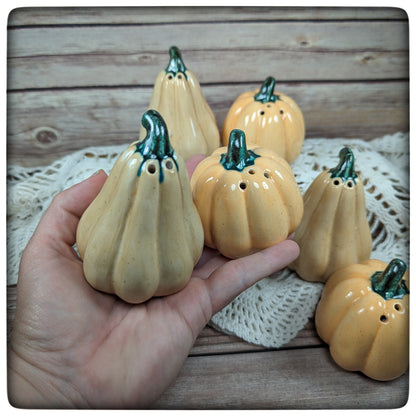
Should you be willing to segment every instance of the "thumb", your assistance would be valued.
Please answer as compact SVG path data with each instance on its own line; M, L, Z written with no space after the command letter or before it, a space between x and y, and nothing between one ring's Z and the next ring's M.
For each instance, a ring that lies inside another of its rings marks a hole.
M100 191L107 177L104 171L100 170L89 178L61 192L54 197L50 205L43 216L36 229L33 238L40 240L47 244L52 242L61 241L68 245L72 246L75 242L76 230L79 220L83 213Z

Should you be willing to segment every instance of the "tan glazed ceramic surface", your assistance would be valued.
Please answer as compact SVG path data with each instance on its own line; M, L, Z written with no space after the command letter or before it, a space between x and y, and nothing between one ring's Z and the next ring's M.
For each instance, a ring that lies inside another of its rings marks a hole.
M175 151L183 157L185 161L196 154L209 155L212 151L220 146L220 135L214 115L203 95L200 85L194 73L185 67L179 50L176 46L169 49L170 61L168 67L159 73L155 82L152 97L148 109L155 109L162 115L168 127L170 140ZM144 138L146 131L142 127L139 138Z
M188 174L183 159L173 151L169 144L166 127L161 117L154 111L147 111L143 117L143 124L149 132L143 141L132 143L119 157L109 175L101 191L82 216L77 231L77 246L84 265L84 271L87 281L95 288L102 291L116 294L129 303L140 303L154 296L168 295L182 289L189 280L194 266L202 253L203 245L203 231L200 219L192 198Z
M317 176L304 194L304 214L300 226L296 229L294 240L300 245L300 256L289 266L304 280L325 282L331 273L342 267L357 263L369 258L372 250L372 239L366 213L365 197L363 185L361 180L354 170L354 157L350 149L345 148L340 151L340 162L337 167L323 172Z

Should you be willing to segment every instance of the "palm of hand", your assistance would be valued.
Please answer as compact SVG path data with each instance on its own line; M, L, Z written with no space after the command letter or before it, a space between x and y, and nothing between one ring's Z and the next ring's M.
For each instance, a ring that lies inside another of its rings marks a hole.
M286 241L275 247L237 261L229 261L210 250L206 250L188 285L179 293L162 298L156 298L140 305L129 305L113 296L95 291L84 279L81 261L73 249L76 226L82 213L98 192L105 179L105 174L95 176L57 197L46 213L23 255L19 277L17 309L11 345L12 354L27 369L43 383L39 392L49 406L116 407L147 407L167 388L177 375L195 339L212 315L247 287L293 260L299 252L295 243Z
M34 279L21 287L22 291L30 291L32 296L24 296L29 301L22 307L14 337L19 337L19 332L29 334L31 341L31 351L26 359L36 366L40 366L42 371L53 374L61 380L69 398L88 406L97 403L105 407L127 407L132 404L146 405L152 402L166 389L181 367L197 335L211 315L210 304L205 302L203 285L199 284L200 278L195 277L185 289L176 295L153 300L141 305L130 305L114 297L94 290L84 279L81 260L67 247L63 253L54 248L49 248L34 260L25 258ZM142 354L148 355L147 359L140 362L139 368L134 364ZM198 319L189 322L184 312L190 312ZM220 257L214 257L212 263L221 262ZM70 386L78 385L77 391L71 391ZM36 262L42 267L37 274ZM147 384L148 378L153 378L153 384ZM41 275L45 269L51 273ZM204 266L199 275L204 276ZM164 358L170 361L167 367ZM41 285L36 284L41 278ZM186 305L187 311L182 306Z

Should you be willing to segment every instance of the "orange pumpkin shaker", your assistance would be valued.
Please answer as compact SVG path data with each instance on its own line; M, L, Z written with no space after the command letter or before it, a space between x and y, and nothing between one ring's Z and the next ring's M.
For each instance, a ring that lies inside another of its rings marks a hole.
M301 110L293 99L282 93L274 93L276 80L272 77L268 77L264 82L259 90L242 93L234 102L228 112L222 128L221 138L223 145L227 145L230 132L234 129L240 129L245 132L247 139L247 144L271 149L291 164L300 154L305 135L305 124Z
M406 281L409 276L404 262L399 259L394 259L388 264L379 260L370 259L339 270L330 276L324 287L321 298L316 309L315 322L317 333L329 346L331 355L337 364L346 370L362 372L371 378L383 381L397 378L407 370L409 361L409 291Z
M231 258L241 257L280 242L296 229L301 220L303 212L303 203L301 193L290 166L285 160L269 149L256 147L248 149L246 145L245 132L234 128L230 134L228 146L217 149L197 166L191 178L191 185L194 201L200 215L204 230L205 246L218 249L224 256Z

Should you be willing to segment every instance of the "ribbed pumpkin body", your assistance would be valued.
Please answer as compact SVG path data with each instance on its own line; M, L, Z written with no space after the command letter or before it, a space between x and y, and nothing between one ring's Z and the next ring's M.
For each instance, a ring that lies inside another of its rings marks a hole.
M187 284L195 264L201 255L203 246L203 230L196 208L193 203L186 167L181 157L172 152L161 154L159 159L151 152L144 156L138 149L138 145L145 142L134 142L120 155L100 192L82 216L77 231L77 247L83 262L85 277L93 287L104 292L113 293L130 303L140 303L154 296L161 296L171 294L183 288ZM151 143L151 136L146 143ZM154 134L153 128L149 135Z
M227 145L231 130L240 129L245 132L248 146L264 147L271 149L291 164L300 154L305 135L305 124L301 110L293 99L282 93L274 93L275 80L270 76L265 82L260 90L246 92L240 95L234 102L228 112L222 128L221 137L223 145Z
M205 243L209 247L218 249L224 256L231 258L240 257L270 246L284 240L299 224L303 211L302 197L292 171L287 162L269 149L259 148L246 149L243 132L235 130L228 147L219 148L197 166L191 179L194 200L199 212L204 229Z
M318 175L304 194L304 214L301 223L295 233L294 239L300 246L300 255L289 267L296 271L299 276L305 280L325 282L330 275L338 269L357 263L369 258L372 250L372 238L366 214L365 196L361 178L354 172L352 152L346 148L341 151L340 162L337 168L325 171Z
M170 140L175 151L186 160L196 154L208 155L220 145L220 136L214 115L203 95L200 85L194 73L184 66L179 50L175 47L170 48L171 60L167 68L159 73L155 82L152 97L148 109L155 109L162 115L168 127ZM147 133L142 129L140 133L141 139Z
M401 278L408 280L408 275L398 259L394 259L389 265L379 260L369 260L343 268L331 275L326 284L316 310L315 323L318 334L329 346L331 355L337 364L347 370L354 371L360 371L373 379L382 380L389 380L399 377L407 370L409 361L409 293ZM382 285L381 278L386 276L387 272L391 274L390 280L397 280L393 285L388 281L383 286L391 285L390 295L386 296L387 290L377 292L377 282L371 281L375 273L379 274L378 283Z

